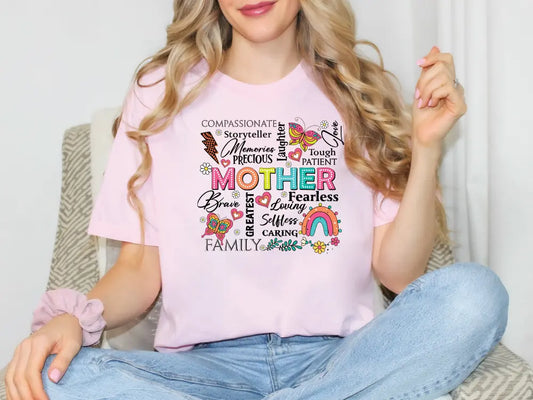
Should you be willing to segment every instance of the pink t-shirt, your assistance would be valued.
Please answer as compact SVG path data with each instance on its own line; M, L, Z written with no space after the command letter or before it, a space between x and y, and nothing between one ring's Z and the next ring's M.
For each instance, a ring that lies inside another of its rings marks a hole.
M178 115L166 130L147 139L153 160L152 173L138 194L146 207L146 244L159 247L163 303L154 346L159 352L189 351L194 344L270 332L284 337L295 335L348 335L374 318L371 255L374 226L392 222L399 204L390 200L374 204L372 191L347 169L343 154L346 131L339 113L310 77L307 65L302 62L285 77L273 83L258 85L244 83L218 72L198 98ZM88 233L127 242L140 243L140 229L137 215L127 202L127 182L141 161L136 144L125 135L128 126L133 127L162 99L165 81L151 87L132 86L124 102L123 119L113 145L102 185L92 213ZM207 69L203 60L189 72L183 86L185 92ZM164 69L160 68L143 78L143 84L157 81L164 76Z

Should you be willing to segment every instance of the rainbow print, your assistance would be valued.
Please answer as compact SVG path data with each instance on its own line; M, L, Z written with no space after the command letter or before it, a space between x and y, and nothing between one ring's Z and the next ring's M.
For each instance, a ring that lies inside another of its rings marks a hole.
M331 206L326 207L319 204L316 208L310 207L310 212L304 215L304 219L300 224L302 228L300 233L309 236L314 236L319 225L321 226L325 236L336 236L342 231L339 227L340 220L336 219L338 213L331 210Z

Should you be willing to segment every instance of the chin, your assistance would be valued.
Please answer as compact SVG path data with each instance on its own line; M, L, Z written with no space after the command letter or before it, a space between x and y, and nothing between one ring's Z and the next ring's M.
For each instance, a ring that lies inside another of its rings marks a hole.
M281 36L285 32L286 28L281 30L263 29L255 29L243 30L239 31L239 34L251 42L258 43L264 43L275 40Z
M295 23L297 14L300 8L299 4L299 0L277 0L270 11L260 16L252 17L243 15L239 9L245 4L253 4L260 3L262 0L218 0L223 13L235 32L236 32L251 42L262 43L274 40L282 36L291 25Z

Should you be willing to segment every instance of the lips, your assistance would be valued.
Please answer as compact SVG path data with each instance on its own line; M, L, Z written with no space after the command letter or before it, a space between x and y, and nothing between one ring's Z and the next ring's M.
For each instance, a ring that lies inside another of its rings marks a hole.
M257 16L262 15L268 12L272 7L275 3L275 1L265 1L267 2L262 2L254 4L250 4L243 7L239 9L241 13L247 16Z

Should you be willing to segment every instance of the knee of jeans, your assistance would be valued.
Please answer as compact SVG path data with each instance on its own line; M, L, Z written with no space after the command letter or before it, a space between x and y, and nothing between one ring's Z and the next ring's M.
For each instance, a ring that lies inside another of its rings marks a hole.
M490 268L474 263L457 263L441 269L439 279L434 280L441 291L439 298L446 298L445 303L448 307L448 314L464 329L470 327L477 330L486 330L495 331L500 338L506 328L509 302L508 292L497 275Z
M100 357L103 353L100 349L88 347L82 347L80 350L70 362L67 368L67 371L73 369L71 367L75 364L88 365L92 363ZM46 377L48 370L50 367L57 354L51 354L46 357L43 367L42 372L43 378ZM66 371L62 372L66 373Z

